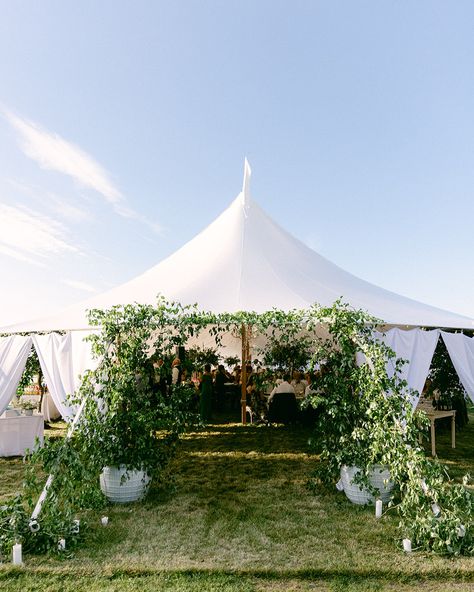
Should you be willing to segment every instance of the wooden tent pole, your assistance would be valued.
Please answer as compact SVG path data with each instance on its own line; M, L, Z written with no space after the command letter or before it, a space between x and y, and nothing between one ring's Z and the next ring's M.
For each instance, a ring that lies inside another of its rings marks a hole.
M243 425L247 424L246 423L246 416L247 394L247 357L248 353L247 340L247 328L243 323L241 327L242 350L242 354L241 381L241 420Z

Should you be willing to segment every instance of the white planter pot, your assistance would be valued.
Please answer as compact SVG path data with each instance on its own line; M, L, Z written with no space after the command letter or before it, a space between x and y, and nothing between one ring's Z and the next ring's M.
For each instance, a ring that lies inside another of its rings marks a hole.
M375 497L366 489L353 482L354 477L361 470L355 466L349 467L345 465L341 469L341 479L346 496L351 502L360 505L364 505L376 499L380 499L384 502L389 501L394 484L390 480L390 473L386 467L379 465L374 465L373 469L369 477L370 482L372 486L379 490L379 494Z
M143 499L146 495L151 478L146 472L133 470L127 471L125 464L118 467L104 467L100 477L100 484L101 490L110 501L117 503L125 503L137 501ZM122 477L126 475L123 481Z

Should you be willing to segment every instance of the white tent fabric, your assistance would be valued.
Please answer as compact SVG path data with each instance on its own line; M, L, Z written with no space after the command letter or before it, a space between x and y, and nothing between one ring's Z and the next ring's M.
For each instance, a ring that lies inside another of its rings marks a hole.
M32 342L31 337L16 335L0 338L0 415L6 409L13 397L24 370L28 356L30 352Z
M401 370L400 377L407 382L409 388L414 390L415 394L410 396L413 408L417 405L427 377L429 372L432 359L440 334L439 330L423 331L417 328L409 331L404 331L397 328L388 331L384 334L376 333L377 338L386 344L396 353L396 357L407 360L409 362L403 365ZM392 358L387 365L387 374L392 377L395 370L394 360Z
M86 370L95 368L96 362L92 357L90 343L83 340L90 332L84 331L62 334L52 333L45 335L34 335L33 340L48 389L55 404L60 413L66 421L72 421L77 410L67 402L67 397L73 394L80 385L80 377Z
M250 168L246 162L242 192L219 217L198 235L173 254L138 277L105 293L68 308L50 317L14 325L0 330L6 332L23 332L88 329L86 309L97 308L109 308L115 304L142 303L154 303L158 293L184 304L198 304L202 309L218 312L233 312L241 310L265 311L275 307L285 310L308 307L316 302L326 307L341 297L354 307L364 309L389 325L455 328L474 328L474 320L409 299L371 284L339 268L288 233L271 219L250 196Z
M463 334L457 333L457 334L441 332L442 337L454 366L463 386L471 399L474 403L474 338L470 338Z

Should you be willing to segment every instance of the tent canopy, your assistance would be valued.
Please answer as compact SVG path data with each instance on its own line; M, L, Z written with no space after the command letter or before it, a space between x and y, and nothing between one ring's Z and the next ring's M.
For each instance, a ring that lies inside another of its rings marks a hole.
M366 310L389 325L474 329L474 320L415 301L369 283L343 270L311 249L274 222L249 195L250 167L245 160L243 188L237 197L224 212L199 234L174 253L141 275L113 289L65 309L49 317L13 325L0 330L6 332L23 332L88 329L86 310L94 308L108 308L117 304L138 303L154 303L158 293L184 304L198 304L202 309L217 312L232 312L243 310L261 312L275 308L286 310L308 307L316 302L322 305L330 305L339 297L354 307Z

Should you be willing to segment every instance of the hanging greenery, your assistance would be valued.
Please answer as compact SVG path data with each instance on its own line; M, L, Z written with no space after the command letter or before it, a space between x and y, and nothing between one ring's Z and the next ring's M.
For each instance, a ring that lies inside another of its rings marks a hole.
M212 366L217 366L219 362L220 358L215 348L207 348L194 347L186 349L186 353L184 365L188 373L196 371L202 371L205 364L209 364Z
M426 436L428 422L424 413L415 413L411 406L406 383L399 378L403 360L396 360L394 377L388 377L386 370L387 360L396 357L392 350L373 337L372 330L379 322L362 311L354 310L338 301L330 308L312 307L308 319L308 327L314 329L318 323L324 323L328 331L328 337L316 339L313 363L322 363L308 402L322 411L316 418L313 445L320 454L321 461L316 477L326 483L338 481L340 468L344 465L353 465L361 469L355 481L371 490L369 476L374 465L386 465L398 490L398 501L396 508L400 517L400 538L410 538L414 549L430 550L442 554L472 554L474 550L474 500L466 485L468 478L461 484L452 483L437 459L428 459L419 441Z
M306 335L297 335L290 337L287 333L283 336L270 338L267 345L263 350L263 360L264 364L273 368L283 371L291 376L295 370L306 370L312 355L312 348L311 350L312 340Z
M214 315L160 299L155 306L137 305L118 306L106 311L91 311L89 322L102 330L91 338L94 353L101 361L96 371L86 373L76 402L83 404L83 416L73 437L54 444L49 443L31 457L22 495L0 509L0 548L9 554L13 541L21 540L29 551L56 550L58 537L78 537L73 521L81 509L104 503L98 488L98 474L105 464L125 464L131 469L142 469L159 479L174 454L181 432L193 425L194 417L188 408L193 392L186 386L177 387L170 393L154 388L152 360L162 359L169 365L176 347L184 346L189 338L205 329L214 336L218 347L222 333L246 325L256 335L265 335L271 343L285 335L289 343L305 329L311 342L311 365L317 373L313 391L307 402L318 409L313 444L320 455L318 478L328 484L338 480L341 465L355 465L361 468L357 481L369 487L369 473L374 464L386 465L397 488L397 504L392 506L400 515L400 538L410 538L414 547L444 554L472 554L474 550L473 496L463 484L452 484L437 460L427 459L418 439L426 433L427 417L413 412L404 382L400 378L401 359L395 362L396 373L390 379L386 372L387 360L395 357L394 352L374 338L372 332L377 320L340 302L326 308L315 305L306 311L271 311L261 314L245 312ZM39 521L40 530L33 534L28 527L28 518L39 490L38 468L55 476Z

